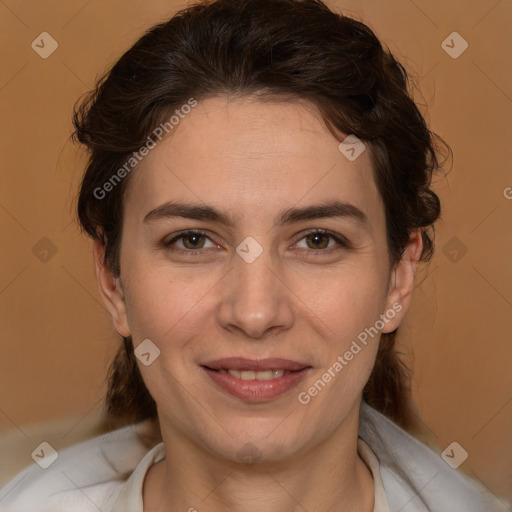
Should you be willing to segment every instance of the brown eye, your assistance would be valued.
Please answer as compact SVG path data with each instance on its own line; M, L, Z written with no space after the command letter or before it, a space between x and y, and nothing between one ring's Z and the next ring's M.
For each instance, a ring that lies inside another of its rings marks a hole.
M189 233L191 234L182 235L183 245L188 249L199 249L203 247L205 242L205 236L200 233Z
M323 233L312 233L308 235L307 234L306 239L309 247L315 249L323 249L327 248L329 244L329 240L330 236Z
M170 250L178 252L198 252L202 249L216 248L219 246L212 242L206 234L200 231L191 231L193 230L180 233L168 242L164 242L164 246ZM209 242L210 245L205 245Z
M351 246L348 240L341 235L331 233L323 230L316 229L308 231L303 238L299 240L297 247L301 249L308 249L323 252L329 252L332 250L344 248L350 248Z

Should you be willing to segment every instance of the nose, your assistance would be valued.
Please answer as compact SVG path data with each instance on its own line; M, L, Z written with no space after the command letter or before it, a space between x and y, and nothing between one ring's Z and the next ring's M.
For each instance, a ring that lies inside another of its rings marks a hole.
M271 332L275 334L288 329L293 325L295 312L293 305L293 293L287 284L282 267L274 261L269 252L264 250L262 254L252 263L248 263L236 254L233 263L234 267L224 281L222 297L218 312L218 321L223 328L238 335L242 334L251 338L264 338Z

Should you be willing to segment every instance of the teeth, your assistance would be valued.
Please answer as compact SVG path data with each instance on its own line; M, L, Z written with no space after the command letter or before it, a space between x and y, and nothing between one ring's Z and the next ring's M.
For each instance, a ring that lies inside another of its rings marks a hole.
M269 380L282 377L285 372L281 369L268 370L255 372L253 371L240 371L238 370L230 369L226 371L231 375L242 380ZM226 370L220 370L224 372Z

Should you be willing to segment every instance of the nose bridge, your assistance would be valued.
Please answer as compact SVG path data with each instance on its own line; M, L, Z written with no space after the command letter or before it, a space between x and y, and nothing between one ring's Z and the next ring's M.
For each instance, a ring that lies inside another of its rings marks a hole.
M219 321L224 328L230 330L240 330L250 337L257 338L263 336L268 330L276 330L289 328L293 321L293 310L288 290L276 275L279 271L278 266L270 251L263 250L254 258L255 248L249 240L248 245L240 244L233 261L233 269L230 273L229 283L226 283L225 291L219 313ZM251 252L251 257L245 257Z

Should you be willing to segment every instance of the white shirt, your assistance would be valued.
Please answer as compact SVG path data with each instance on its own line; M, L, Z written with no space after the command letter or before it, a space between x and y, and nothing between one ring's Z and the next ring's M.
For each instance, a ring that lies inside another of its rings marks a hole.
M94 438L61 451L55 461L45 470L34 464L20 473L0 491L0 512L143 512L142 491L145 476L152 464L161 460L166 456L164 444L160 440L150 439L150 422L142 422ZM476 484L451 467L438 455L363 402L361 408L361 417L357 451L369 468L374 479L375 497L374 512L495 512L509 510L502 502L483 494ZM417 497L420 493L427 505ZM399 474L400 470L406 475L405 479Z

